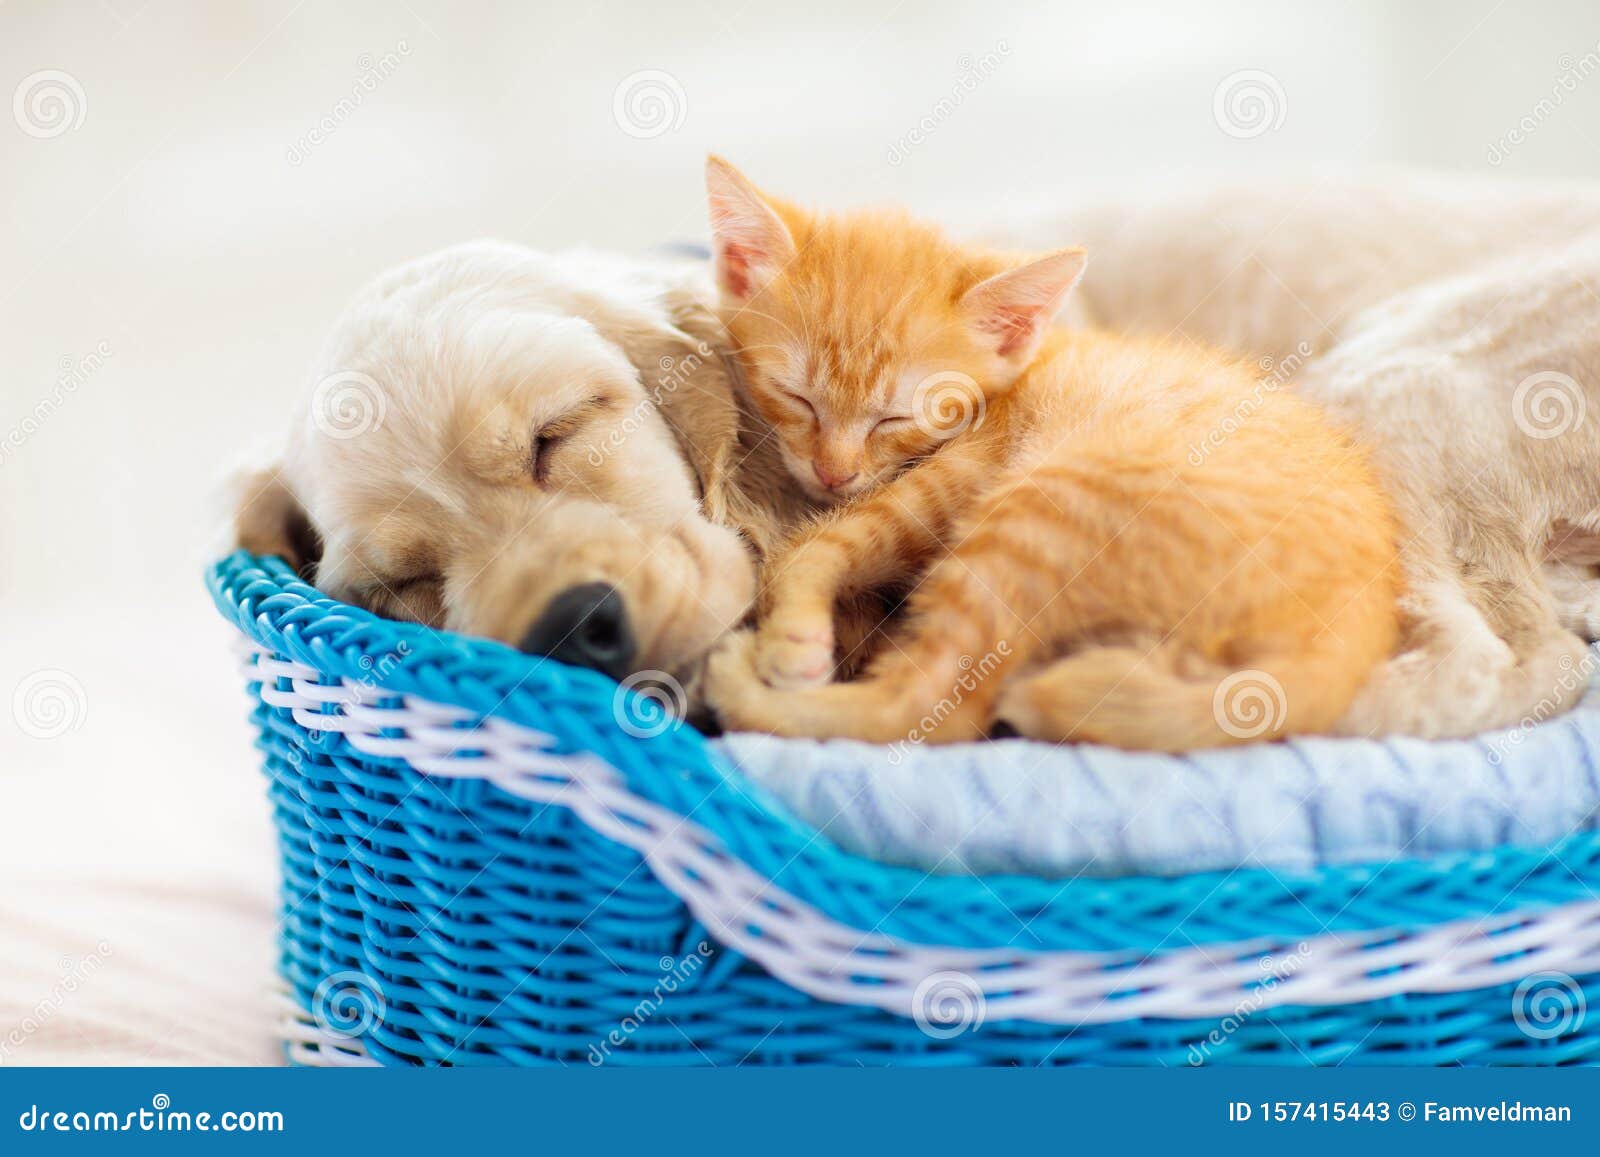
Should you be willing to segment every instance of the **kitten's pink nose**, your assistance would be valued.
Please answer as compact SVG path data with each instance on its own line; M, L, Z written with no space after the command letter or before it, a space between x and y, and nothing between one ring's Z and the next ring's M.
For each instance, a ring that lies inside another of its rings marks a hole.
M858 477L860 471L854 471L846 475L833 470L819 461L814 460L812 464L814 472L822 486L829 490L837 490L847 485Z

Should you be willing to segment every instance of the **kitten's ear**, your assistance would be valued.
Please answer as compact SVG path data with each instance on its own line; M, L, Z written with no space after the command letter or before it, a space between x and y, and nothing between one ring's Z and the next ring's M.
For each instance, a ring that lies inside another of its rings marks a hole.
M795 253L795 244L787 226L744 175L723 159L712 155L707 161L706 174L713 244L715 273L719 289L737 301L749 300Z
M964 293L960 303L972 329L1003 358L1024 362L1030 359L1057 312L1085 270L1087 259L1082 247L1060 250L984 280Z

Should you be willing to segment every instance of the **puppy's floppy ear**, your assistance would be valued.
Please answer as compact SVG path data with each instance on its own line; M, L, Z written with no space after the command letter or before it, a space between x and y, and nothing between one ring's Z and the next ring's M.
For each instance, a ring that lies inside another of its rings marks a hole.
M235 538L238 546L257 555L276 555L284 559L303 578L311 580L322 553L322 541L301 504L275 467L246 473L238 478L235 485L237 500L234 519Z
M1018 365L1025 365L1033 356L1046 330L1086 268L1087 258L1082 247L1057 251L988 278L966 291L959 304L971 330L998 355Z
M713 263L718 287L728 299L739 302L747 301L774 277L795 254L795 243L787 225L757 189L733 165L713 155L707 159L706 176L713 244Z
M728 503L734 491L733 474L737 456L742 415L720 350L726 348L726 336L717 317L697 294L684 286L669 290L662 298L681 346L677 352L678 366L693 368L688 380L676 389L661 393L659 407L699 482L706 515L716 521L728 525L734 516Z

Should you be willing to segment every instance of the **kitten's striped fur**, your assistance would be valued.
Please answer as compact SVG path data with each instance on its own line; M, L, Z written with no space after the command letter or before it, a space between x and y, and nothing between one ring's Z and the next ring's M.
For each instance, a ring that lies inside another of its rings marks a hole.
M958 246L900 213L819 215L761 196L734 169L713 158L709 172L723 312L751 398L774 428L797 484L831 508L768 564L760 627L734 639L712 660L710 695L725 725L795 735L945 742L981 737L1002 720L1029 737L1177 750L1328 729L1398 639L1395 524L1363 454L1304 399L1257 383L1253 368L1185 343L1051 330L1048 323L1084 267L1080 251L1062 251L1028 263ZM856 681L837 683L833 617L841 597L894 584L912 586L902 620ZM927 406L942 399L974 417L953 434Z

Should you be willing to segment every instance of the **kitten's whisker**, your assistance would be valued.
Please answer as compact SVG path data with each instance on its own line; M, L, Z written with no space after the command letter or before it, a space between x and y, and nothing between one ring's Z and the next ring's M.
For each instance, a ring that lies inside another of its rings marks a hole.
M781 352L792 352L792 348L776 343L750 343L741 346L741 350L745 352L767 349L774 350Z
M792 328L785 322L771 314L763 311L756 310L749 305L745 305L736 312L735 317L747 315L753 318L759 318L767 320L778 326L791 340L795 340L796 336Z

